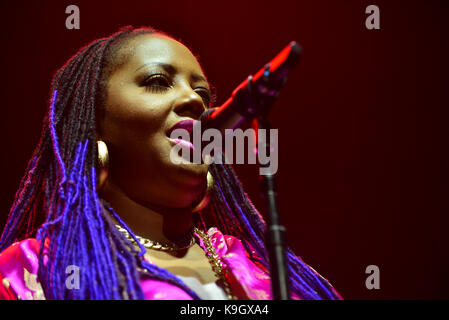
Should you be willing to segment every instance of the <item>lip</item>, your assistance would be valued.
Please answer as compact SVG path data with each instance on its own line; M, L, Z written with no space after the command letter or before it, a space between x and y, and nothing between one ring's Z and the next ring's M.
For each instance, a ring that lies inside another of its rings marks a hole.
M167 134L168 138L174 130L179 129L183 129L189 132L190 137L194 136L193 135L193 128L196 122L197 124L198 120L188 119L186 120L182 120L178 122L168 130Z
M179 144L184 147L193 150L195 149L193 143L193 130L194 126L198 121L199 120L187 119L186 120L182 120L178 122L167 131L167 135L169 139L172 143ZM177 129L181 129L185 130L189 133L190 141L182 140L184 139L176 138L174 139L170 137L171 133Z

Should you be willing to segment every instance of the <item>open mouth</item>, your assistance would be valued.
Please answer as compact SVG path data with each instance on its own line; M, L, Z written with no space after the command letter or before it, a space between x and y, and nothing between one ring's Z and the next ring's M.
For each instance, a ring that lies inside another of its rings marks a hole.
M197 120L189 119L180 121L167 131L167 135L172 143L179 144L182 148L186 148L191 150L195 150L193 143L193 129L196 122L198 122Z

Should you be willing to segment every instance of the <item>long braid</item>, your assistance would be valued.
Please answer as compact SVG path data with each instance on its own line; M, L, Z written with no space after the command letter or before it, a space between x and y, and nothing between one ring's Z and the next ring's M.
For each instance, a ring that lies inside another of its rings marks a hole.
M41 240L48 240L48 262L44 263L43 254L45 241L41 241L39 277L43 285L45 294L48 299L73 298L123 298L117 287L118 283L115 267L117 259L110 251L110 237L108 231L102 223L105 217L100 208L99 201L95 199L95 171L86 168L93 168L96 150L93 146L95 134L95 115L94 100L99 81L102 56L106 48L106 41L101 39L84 48L56 73L52 83L53 96L49 112L45 118L41 138L27 169L27 173L22 180L0 241L1 250L23 237L20 232L25 217L36 209L36 199L39 190L43 190L42 210L46 215L46 219L35 237ZM64 280L66 267L71 264L81 266L81 290L65 290ZM132 298L143 298L136 274L121 288L125 291L131 286L133 291L127 295ZM132 265L127 270L133 270L134 256L125 251L121 259ZM27 218L27 230L31 229L35 219ZM110 41L126 32L124 32L109 38ZM109 290L111 285L117 290ZM134 278L134 286L130 284Z

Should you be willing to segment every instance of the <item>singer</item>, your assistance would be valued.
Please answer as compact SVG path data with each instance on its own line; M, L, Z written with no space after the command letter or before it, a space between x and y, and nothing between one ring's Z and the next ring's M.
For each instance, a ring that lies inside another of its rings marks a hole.
M231 167L226 164L175 164L170 159L170 152L175 142L168 137L171 131L199 118L213 103L210 85L198 61L189 49L174 38L156 29L127 27L110 36L96 40L82 48L59 69L53 77L48 112L44 119L40 140L29 162L0 238L0 299L272 299L264 235L265 222L250 201ZM329 282L288 249L288 262L292 299L341 299Z

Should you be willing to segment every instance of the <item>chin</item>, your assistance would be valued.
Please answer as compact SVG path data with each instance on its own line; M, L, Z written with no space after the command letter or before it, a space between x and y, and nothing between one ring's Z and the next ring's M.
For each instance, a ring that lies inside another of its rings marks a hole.
M202 182L206 177L208 170L208 165L204 164L181 164L177 166L179 171L184 173L189 176L192 176L192 179L198 179Z
M168 196L167 206L170 207L179 209L191 207L196 204L204 193L206 186L204 182L202 182L195 186L182 186L179 184L176 189L166 195ZM173 195L177 195L174 198Z
M182 199L180 198L175 200L168 205L166 206L168 207L176 209L183 209L193 207L193 205L197 203L198 202L198 198L182 197Z
M169 165L169 170L173 173L172 177L180 182L180 183L192 186L204 184L205 183L208 170L208 164L183 163L177 164L171 163Z
M179 187L179 191L175 193L179 195L173 204L178 208L183 208L188 207L197 202L207 187L207 175L208 165L182 165L178 166L172 178L174 183Z

